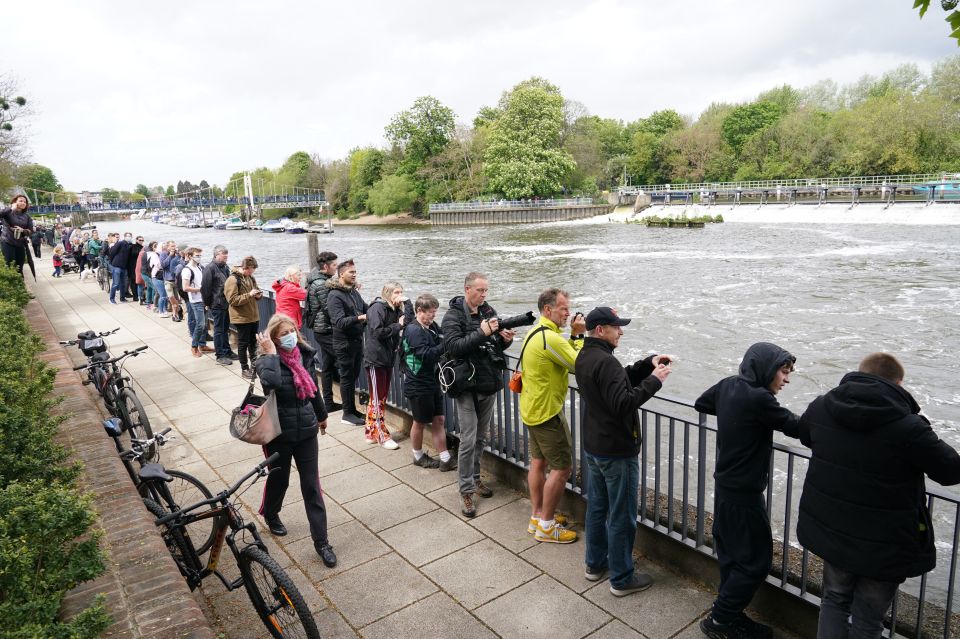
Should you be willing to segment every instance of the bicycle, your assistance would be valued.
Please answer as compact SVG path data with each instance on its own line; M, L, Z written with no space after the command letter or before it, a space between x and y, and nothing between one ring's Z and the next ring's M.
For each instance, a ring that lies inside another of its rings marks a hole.
M121 329L118 327L112 330L96 333L92 331L86 331L78 334L75 340L60 341L59 345L70 346L77 346L87 358L87 362L92 365L87 369L87 380L82 383L86 385L92 384L102 396L101 389L108 373L103 363L112 357L107 350L107 344L103 338L114 334Z
M166 436L173 429L169 427L149 439L131 439L131 448L124 449L120 439L123 429L121 419L113 417L102 422L105 431L114 441L118 453L132 481L142 498L148 498L162 506L167 513L179 510L182 505L211 498L213 493L197 478L185 472L165 469L160 463L148 463L144 461L145 453L155 444L158 448L164 446L173 436ZM213 521L199 522L189 526L192 538L198 541L197 554L203 554L212 546L214 534ZM139 462L139 468L134 468L133 461Z
M290 578L269 554L254 524L244 522L237 508L230 498L252 477L261 478L268 474L267 466L275 462L280 454L274 453L237 481L234 485L212 497L171 513L165 513L159 504L148 498L144 499L145 506L156 516L155 524L160 527L162 536L175 562L192 590L198 587L204 578L212 574L218 577L228 591L245 588L258 615L272 636L278 639L293 637L319 639L320 635L313 618L302 596ZM215 539L206 564L202 564L187 529L188 524L208 518L214 518ZM216 569L224 543L230 548L240 569L240 577L230 582ZM189 514L208 505L216 507L199 513ZM240 548L236 540L238 532L244 545ZM246 541L247 533L252 537L252 541Z
M129 433L129 437L144 440L152 438L153 434L146 412L134 389L128 383L131 379L123 375L123 360L129 357L136 357L149 347L145 345L126 352L119 356L74 367L75 371L97 368L100 372L95 372L93 376L108 412L123 421L124 431ZM157 447L153 445L145 453L145 460L150 461L157 461Z
M112 273L107 264L107 259L100 259L97 271L97 281L101 289L106 292L110 290L112 283Z

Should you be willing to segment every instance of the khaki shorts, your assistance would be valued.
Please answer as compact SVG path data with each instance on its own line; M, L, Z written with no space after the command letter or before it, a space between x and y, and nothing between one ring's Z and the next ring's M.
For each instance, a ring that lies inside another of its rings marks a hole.
M558 470L570 468L572 464L572 440L570 430L566 418L562 412L541 424L534 426L528 426L530 457L545 460L551 469Z
M173 291L173 282L164 282L163 285L164 288L167 289L167 299L171 299L175 298L177 294Z

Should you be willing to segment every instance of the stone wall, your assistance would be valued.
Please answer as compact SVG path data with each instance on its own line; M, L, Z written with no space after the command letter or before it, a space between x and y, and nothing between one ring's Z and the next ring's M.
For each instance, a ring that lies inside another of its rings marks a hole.
M583 205L548 208L544 207L483 209L452 211L430 211L430 220L432 225L478 225L536 223L573 220L589 218L598 215L611 213L615 207L610 205Z

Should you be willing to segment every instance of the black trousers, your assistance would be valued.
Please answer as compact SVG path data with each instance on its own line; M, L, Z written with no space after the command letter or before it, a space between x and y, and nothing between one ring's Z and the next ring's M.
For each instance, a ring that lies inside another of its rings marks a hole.
M41 243L42 242L38 241L32 244L34 253L35 258L41 258Z
M130 297L134 298L135 300L139 298L137 288L138 286L136 282L136 270L135 266L131 267L128 266L127 271L127 278L129 293Z
M336 358L334 351L332 334L322 335L315 334L315 338L320 347L319 352L321 360L320 363L320 372L322 397L328 409L333 403L332 387L334 382L340 383L340 377L337 369Z
M275 453L280 453L279 459L270 467L272 471L268 474L259 513L267 519L277 517L282 509L283 500L289 484L291 460L296 461L302 494L312 540L317 544L328 544L327 529L327 516L319 479L318 456L318 442L315 436L308 439L293 443L284 441L280 437L263 447L266 458Z
M714 541L720 567L720 583L718 595L713 605L713 617L719 623L729 623L746 608L770 571L772 562L772 532L761 494L729 494L718 488L713 526Z
M239 361L243 369L248 368L255 358L257 345L256 335L259 322L248 323L234 324L237 332Z
M26 247L10 244L6 242L0 242L0 250L2 250L3 257L7 265L15 265L19 273L23 275L23 267L26 261Z
M340 378L340 392L344 414L351 413L359 413L356 408L354 391L356 386L356 381L361 369L363 354L362 341L356 341L334 340L334 352L338 371Z

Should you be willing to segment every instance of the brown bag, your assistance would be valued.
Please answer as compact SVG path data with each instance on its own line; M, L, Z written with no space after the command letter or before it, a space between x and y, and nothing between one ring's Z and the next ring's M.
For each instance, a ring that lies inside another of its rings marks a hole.
M240 406L232 410L229 429L232 436L245 442L263 446L274 440L281 432L279 421L275 392L266 397L253 394L254 385L251 384L245 397Z
M517 394L521 393L523 385L522 372L522 358L524 350L531 340L533 336L533 334L539 331L545 331L547 327L541 326L532 332L525 342L521 350L517 363L517 370L512 374L507 387L513 392ZM546 347L545 336L544 334L544 347Z

